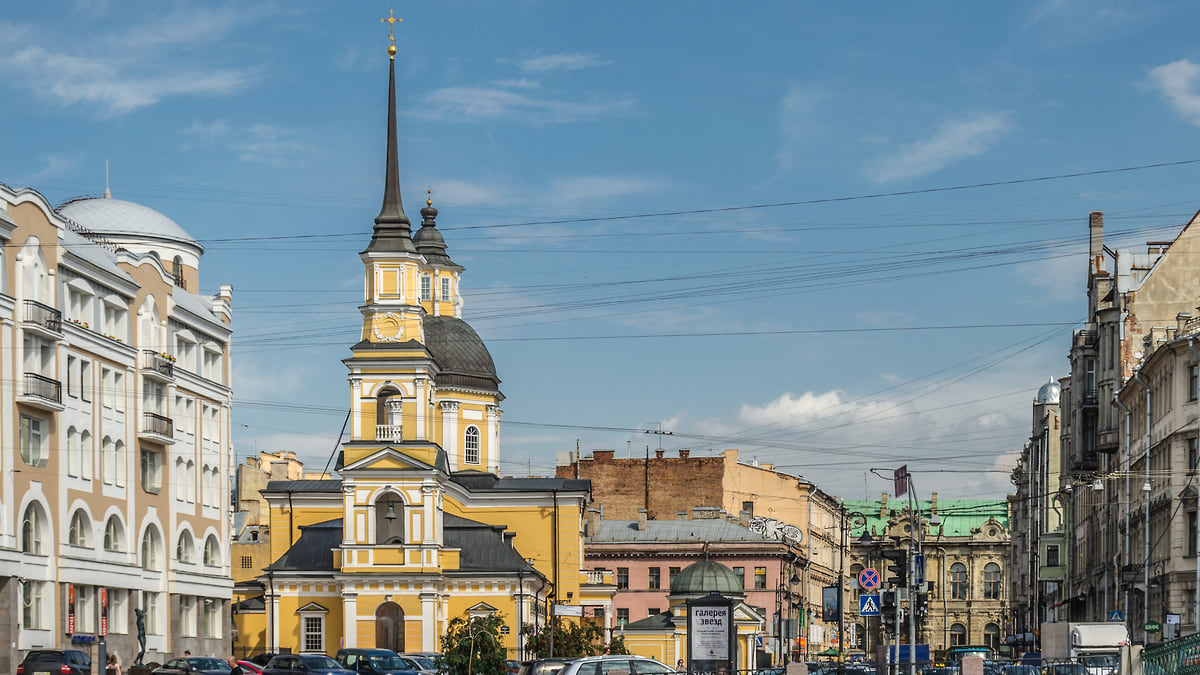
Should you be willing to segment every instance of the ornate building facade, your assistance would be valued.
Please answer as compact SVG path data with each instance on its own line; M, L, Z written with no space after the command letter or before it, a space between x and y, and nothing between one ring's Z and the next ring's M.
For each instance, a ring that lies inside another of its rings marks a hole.
M135 612L145 611L147 661L181 650L220 654L230 646L229 502L225 488L230 472L230 288L223 285L215 295L198 294L201 245L163 213L109 196L73 200L54 209L39 192L0 186L0 341L9 357L0 363L0 432L6 439L0 457L0 626L11 646L0 650L0 670L13 670L25 651L36 648L78 648L93 653L100 638L128 664L138 652Z

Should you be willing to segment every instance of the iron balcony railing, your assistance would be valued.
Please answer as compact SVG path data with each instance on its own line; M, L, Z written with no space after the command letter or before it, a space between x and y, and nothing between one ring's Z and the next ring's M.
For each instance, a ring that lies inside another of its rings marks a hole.
M60 311L54 308L34 300L24 300L24 321L37 324L50 331L56 332L61 332L61 322L62 316Z
M168 357L152 350L142 350L142 367L146 369L154 371L167 378L172 378L173 374L174 362Z
M151 412L143 412L142 432L165 437L173 437L173 419Z
M23 392L25 396L31 396L39 398L59 404L62 404L61 391L61 382L37 373L24 373L24 385Z

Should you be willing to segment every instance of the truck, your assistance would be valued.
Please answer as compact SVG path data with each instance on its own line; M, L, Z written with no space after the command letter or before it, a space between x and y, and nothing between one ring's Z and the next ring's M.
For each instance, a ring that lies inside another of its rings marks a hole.
M1070 662L1079 663L1086 667L1090 675L1110 675L1117 672L1121 659L1121 652L1129 643L1129 635L1125 624L1116 622L1056 622L1041 624L1041 657L1044 665Z

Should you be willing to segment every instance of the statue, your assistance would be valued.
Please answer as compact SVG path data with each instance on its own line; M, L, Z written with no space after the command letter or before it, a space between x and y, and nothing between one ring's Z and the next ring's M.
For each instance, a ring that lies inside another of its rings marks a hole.
M146 624L145 626L146 611L135 607L134 611L136 619L137 639L139 644L140 650L134 661L133 666L139 666L143 665L143 659L146 648Z

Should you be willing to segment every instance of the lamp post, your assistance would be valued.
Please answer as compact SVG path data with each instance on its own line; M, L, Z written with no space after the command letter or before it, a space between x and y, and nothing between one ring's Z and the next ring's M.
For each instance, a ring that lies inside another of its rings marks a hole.
M845 553L848 546L848 533L850 527L864 526L864 532L859 542L869 546L871 542L870 534L866 529L867 520L865 515L859 512L850 512L843 506L841 510L841 540L838 581L837 603L838 623L838 674L844 673L845 655L845 609L844 605L845 585Z

